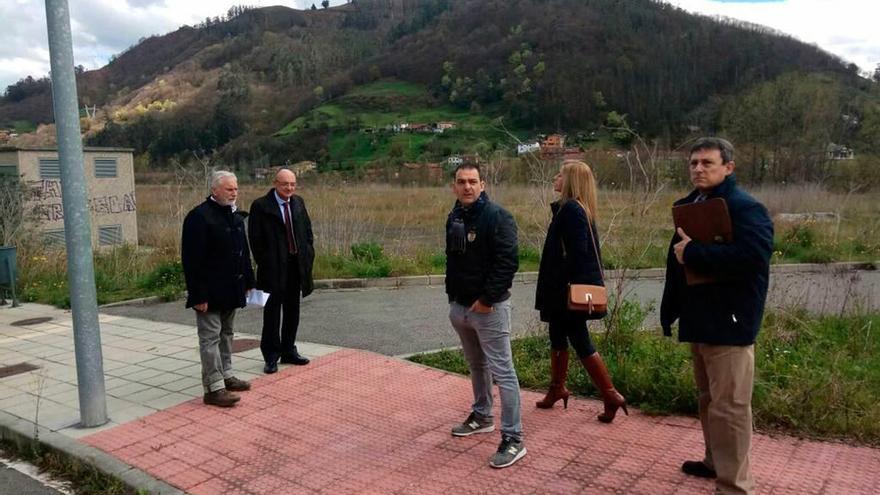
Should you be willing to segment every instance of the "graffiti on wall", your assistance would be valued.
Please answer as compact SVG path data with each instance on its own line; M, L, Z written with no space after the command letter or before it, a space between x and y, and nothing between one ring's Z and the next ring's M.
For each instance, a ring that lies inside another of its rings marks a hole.
M42 179L37 181L29 181L31 193L31 199L34 203L39 218L46 221L54 221L63 220L64 216L62 202L61 185L59 180ZM92 197L88 199L88 208L95 215L106 215L136 212L137 208L135 193L131 191L126 193Z

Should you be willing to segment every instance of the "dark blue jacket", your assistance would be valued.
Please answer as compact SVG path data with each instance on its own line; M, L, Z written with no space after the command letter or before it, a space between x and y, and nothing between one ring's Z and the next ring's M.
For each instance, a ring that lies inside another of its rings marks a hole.
M209 311L225 311L246 306L246 291L254 287L254 274L251 266L249 249L242 215L233 213L230 206L222 206L209 198L188 213L183 224L181 256L188 294L186 304L187 308L207 301Z
M562 204L555 202L551 205L552 219L548 229L542 252L536 291L535 308L540 311L541 321L551 321L562 316L567 310L568 285L573 283L577 284L604 285L601 270L601 255L595 222L589 222L585 210L574 200L569 200Z
M692 241L685 247L684 256L685 265L699 272L720 276L724 281L694 286L686 286L683 266L676 261L672 245L680 241L678 234L674 235L668 252L666 279L661 306L661 325L666 336L671 335L671 325L679 319L679 341L686 342L725 345L749 345L754 343L763 317L769 278L769 267L773 244L773 225L766 208L736 185L734 176L730 175L707 196L711 198L719 197L726 200L733 229L733 242L728 244L703 244ZM700 192L695 191L674 204L678 205L693 202Z
M498 205L489 201L484 191L479 201L469 208L463 208L458 201L450 213L446 225L447 248L446 249L447 261L445 282L447 294L450 302L454 301L465 306L471 306L478 298L484 304L489 305L509 299L513 279L518 268L518 248L516 223L511 214ZM457 217L463 220L467 238L463 253L454 248L452 224Z

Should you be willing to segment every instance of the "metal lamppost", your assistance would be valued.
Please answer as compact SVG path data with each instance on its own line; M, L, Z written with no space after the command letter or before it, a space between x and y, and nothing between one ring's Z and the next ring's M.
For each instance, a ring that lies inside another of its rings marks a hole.
M107 415L104 376L91 240L91 234L78 107L69 12L67 0L45 0L46 9L54 111L56 126L61 177L65 236L68 258L68 269L81 423L82 427L94 427L107 423Z

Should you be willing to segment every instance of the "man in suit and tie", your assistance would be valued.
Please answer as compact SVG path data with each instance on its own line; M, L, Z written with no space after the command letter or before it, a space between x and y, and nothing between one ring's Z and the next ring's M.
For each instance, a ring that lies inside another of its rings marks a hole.
M252 203L248 224L248 231L253 255L257 265L256 287L270 294L264 309L261 342L261 350L265 361L264 372L268 374L276 373L279 360L285 364L306 365L310 361L298 353L295 343L299 323L300 296L307 297L313 290L312 270L314 257L313 236L310 218L302 198L295 194L297 182L295 174L287 169L281 169L275 176L272 189L264 196L257 199Z

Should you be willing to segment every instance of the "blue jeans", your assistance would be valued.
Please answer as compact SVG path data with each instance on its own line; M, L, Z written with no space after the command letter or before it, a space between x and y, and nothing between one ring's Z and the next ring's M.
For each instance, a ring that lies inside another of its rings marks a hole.
M472 312L469 308L454 302L450 304L450 321L460 338L464 356L469 365L474 396L473 412L483 417L491 418L493 402L492 391L492 378L498 384L501 403L501 432L518 441L522 440L520 393L518 381L512 357L510 342L511 320L511 303L507 300L493 305L494 312L483 314Z

